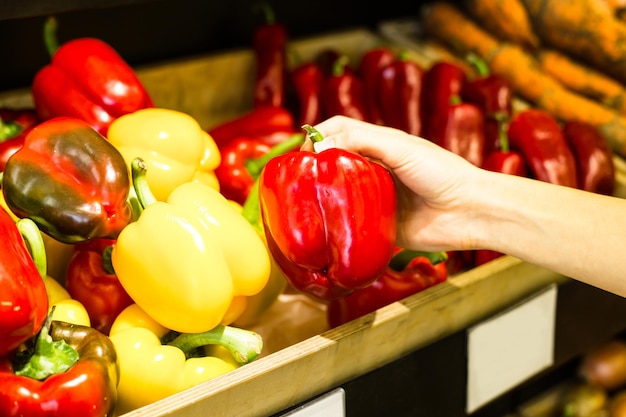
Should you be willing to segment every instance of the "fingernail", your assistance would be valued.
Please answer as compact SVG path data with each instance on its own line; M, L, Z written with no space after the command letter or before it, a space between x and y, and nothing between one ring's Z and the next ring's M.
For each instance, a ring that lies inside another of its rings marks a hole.
M334 138L330 138L326 137L322 141L313 143L313 146L316 152L319 153L325 150L331 149L336 147L336 144Z

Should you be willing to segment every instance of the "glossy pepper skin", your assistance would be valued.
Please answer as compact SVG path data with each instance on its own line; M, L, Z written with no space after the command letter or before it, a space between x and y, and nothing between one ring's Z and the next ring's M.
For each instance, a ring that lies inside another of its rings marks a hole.
M335 115L342 115L359 120L367 120L367 114L363 82L353 71L347 70L348 66L348 56L342 56L335 62L332 75L326 79L322 88L322 98L324 113L324 117L328 118Z
M511 149L515 149L522 154L528 165L532 175L536 179L555 184L578 188L578 178L575 158L564 137L561 128L555 119L545 111L534 108L530 108L517 113L510 122L508 130L508 135Z
M564 123L562 128L564 136L574 155L577 165L578 179L578 183L581 189L592 192L607 195L613 195L615 187L615 169L612 151L598 130L593 126L584 122L571 120Z
M133 301L120 283L110 264L110 251L116 240L102 239L92 241L75 245L72 255L68 261L65 286L72 298L80 302L85 308L89 314L91 326L107 336L115 319L128 305L133 304Z
M388 47L381 46L369 49L363 54L359 63L358 74L363 82L367 113L368 120L379 125L383 125L384 123L381 113L381 105L377 96L379 72L383 68L395 61L395 53Z
M423 79L420 110L422 123L422 136L431 140L430 122L434 116L445 112L449 106L452 98L460 95L463 85L467 79L466 71L459 65L455 63L446 61L437 61L426 70Z
M220 324L230 324L245 307L246 297L257 294L266 285L270 270L269 254L262 240L254 229L217 190L199 182L187 182L176 188L169 196L167 202L155 200L145 182L146 167L139 158L133 164L133 179L143 210L136 221L128 225L120 234L111 254L113 267L123 287L135 302L161 325L175 331L191 333L207 331Z
M456 154L461 156L476 166L481 166L485 156L485 115L481 108L471 103L463 102L456 95L450 104L439 113L433 115L429 122L429 139L440 146Z
M280 23L276 21L273 11L265 2L262 6L266 21L256 29L253 35L253 49L256 60L256 71L253 95L253 107L269 106L280 107L285 105L287 77L287 71L286 50L288 35L286 27Z
M400 300L446 280L448 276L445 259L434 253L432 254L416 254L408 263L404 263L401 267L388 267L383 275L369 286L354 292L346 297L329 302L327 306L327 320L332 328L348 322L392 303ZM403 250L398 248L396 255Z
M219 326L202 333L192 334L171 335L170 330L162 326L135 304L125 309L115 321L112 328L110 337L118 353L121 374L118 390L118 405L115 412L120 415L169 396L200 383L214 378L255 360L261 352L264 340L257 333L228 326Z
M294 91L297 103L298 125L301 126L305 124L309 124L314 125L322 121L323 116L321 92L325 77L322 68L314 62L306 62L299 65L291 71L291 84Z
M29 416L74 416L97 417L112 416L117 398L117 387L119 375L117 357L114 346L108 337L90 327L56 321L52 321L49 334L53 341L63 340L78 353L79 359L66 372L55 373L42 380L16 374L8 357L3 359L0 364L0 402L0 415L8 417Z
M405 54L401 54L397 59L385 66L379 71L376 86L376 95L382 117L382 124L402 130L410 134L420 136L422 132L422 123L420 113L421 92L423 83L424 70L415 62L410 60Z
M201 182L219 190L219 182L214 172L221 161L221 154L216 144L207 132L203 130L195 119L186 113L162 108L151 108L137 111L120 117L111 124L107 140L116 147L123 156L129 168L133 159L141 157L148 166L147 179L152 192L158 200L164 201L172 190L182 183L193 181Z
M0 172L3 171L9 157L22 147L27 134L35 125L39 123L39 120L34 109L27 108L21 109L14 109L0 108Z
M85 122L75 118L58 117L39 124L29 132L21 149L8 160L2 178L2 191L7 205L14 214L21 218L29 217L48 235L64 243L76 243L102 237L113 238L132 220L132 210L128 199L130 188L130 177L124 159L118 150L102 136Z
M212 127L207 131L220 149L233 140L240 137L255 138L270 144L275 144L292 135L295 131L295 120L293 115L289 110L284 107L260 107L249 111L239 116Z
M18 220L17 225L5 210L0 208L0 235L2 236L0 270L0 356L10 354L22 343L36 335L43 324L48 312L48 299L44 282L46 270L45 250L43 240L33 222L28 219ZM25 242L29 245L34 257L31 256Z
M378 164L370 162L361 156L341 149L331 149L318 153L303 151L293 152L274 158L268 162L259 179L259 193L261 212L269 250L293 287L320 300L329 300L343 297L356 290L367 286L383 274L394 249L396 233L396 194L393 178L387 170ZM318 141L321 135L308 125L308 136Z
M115 49L103 41L95 38L78 38L67 42L59 47L50 44L51 62L39 70L35 76L32 85L32 95L38 115L43 120L61 116L73 117L85 121L106 138L109 125L117 118L125 114L153 106L152 99L136 75L134 71ZM53 36L55 22L49 23L46 32L47 37Z

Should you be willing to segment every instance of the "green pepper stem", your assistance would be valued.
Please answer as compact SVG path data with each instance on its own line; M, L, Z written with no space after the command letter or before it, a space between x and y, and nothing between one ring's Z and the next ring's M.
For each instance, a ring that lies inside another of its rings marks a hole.
M300 133L296 133L285 140L273 146L266 154L259 158L247 160L245 166L247 170L254 179L258 178L265 165L273 158L286 153L303 143L304 136Z
M134 191L136 195L139 207L143 210L149 205L157 202L157 200L151 191L146 178L147 170L147 166L144 160L138 157L131 161L131 174Z
M489 75L490 71L486 61L476 54L474 53L470 53L466 55L466 60L475 67L480 77L485 77Z
M502 112L496 112L492 116L496 121L498 125L498 134L499 148L501 152L505 153L509 152L509 143L507 131L507 127L508 115Z
M47 258L43 238L40 231L35 222L28 218L22 218L17 221L16 225L28 249L40 275L45 281L47 274Z
M263 13L266 25L270 25L276 23L276 19L275 14L273 8L265 1L263 1L256 4L255 8Z
M10 121L5 122L0 117L0 142L5 141L14 137L23 131L23 127L17 123Z
M340 76L344 74L345 73L345 69L349 62L349 57L346 55L342 55L336 59L333 65L332 70L332 75L335 76Z
M263 227L260 218L260 212L259 191L258 193L259 185L259 179L257 178L254 183L243 205L241 215L259 232L261 232Z
M58 22L54 16L49 16L45 22L43 30L44 42L47 50L50 57L52 57L59 47L57 36L57 32Z
M307 133L306 137L314 143L319 142L321 142L324 138L322 134L316 129L310 125L309 124L305 124L301 127Z
M424 257L428 258L432 265L438 264L447 260L448 256L446 252L429 252L409 250L404 249L393 256L389 263L389 267L397 271L401 271L405 269L409 262L413 259L419 257Z
M187 333L181 334L167 344L177 347L187 354L197 348L206 345L219 345L228 349L238 363L245 364L253 361L260 355L263 345L262 337L257 333L249 330L228 326L219 325L208 331L200 333Z

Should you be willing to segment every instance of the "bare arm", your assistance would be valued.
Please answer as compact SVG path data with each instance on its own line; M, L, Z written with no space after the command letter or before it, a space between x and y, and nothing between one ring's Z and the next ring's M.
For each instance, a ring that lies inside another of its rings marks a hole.
M342 117L334 117L316 126L327 139L315 146L317 150L335 146L349 149L381 162L393 172L397 180L399 205L398 243L404 247L423 250L445 250L490 249L508 254L626 297L626 199L604 196L524 178L490 172L477 168L461 158L423 139L409 135L397 130L356 121Z

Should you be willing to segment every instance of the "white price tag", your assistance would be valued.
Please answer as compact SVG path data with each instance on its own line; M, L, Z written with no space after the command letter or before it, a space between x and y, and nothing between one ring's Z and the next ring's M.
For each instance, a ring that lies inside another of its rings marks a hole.
M296 409L282 415L281 417L345 417L345 392L343 388L338 388L311 401L301 406Z
M504 312L468 329L467 397L466 412L470 413L544 369L550 367L553 363L554 339L557 292L556 283Z

